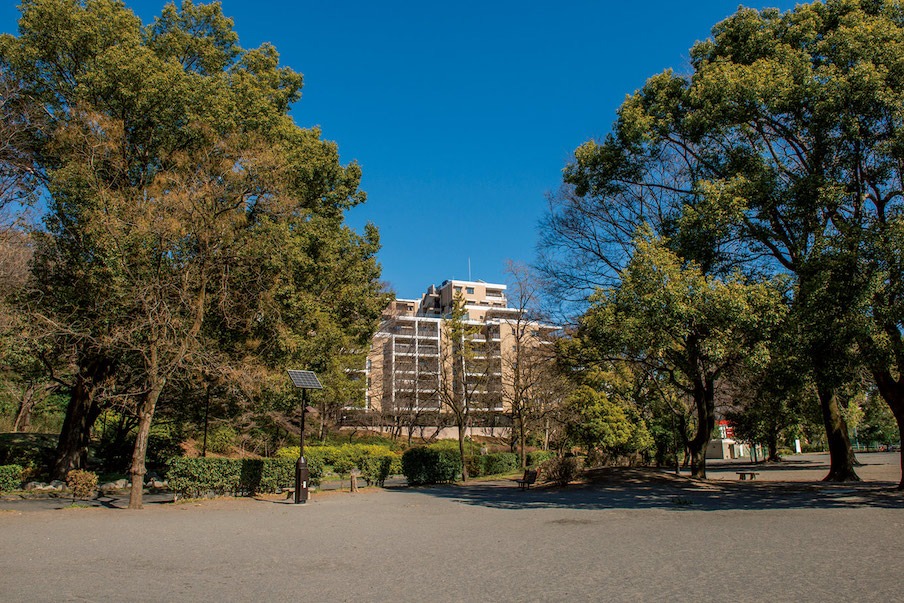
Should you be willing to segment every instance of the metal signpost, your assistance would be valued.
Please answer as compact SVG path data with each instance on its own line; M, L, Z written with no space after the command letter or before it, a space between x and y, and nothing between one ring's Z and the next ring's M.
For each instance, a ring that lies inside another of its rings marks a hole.
M317 410L307 405L307 397L306 390L311 389L322 389L322 386L315 374L311 371L295 370L286 370L296 388L302 389L301 427L300 454L296 465L295 480L295 504L305 503L308 498L308 486L310 474L304 452L305 422L305 416L310 412L315 414Z

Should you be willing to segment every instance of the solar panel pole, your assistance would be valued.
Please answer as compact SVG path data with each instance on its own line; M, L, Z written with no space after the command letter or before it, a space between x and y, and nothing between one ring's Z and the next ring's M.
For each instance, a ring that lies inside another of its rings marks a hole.
M310 371L293 370L289 369L287 372L295 387L302 389L301 426L300 447L299 457L296 464L295 481L295 495L294 500L295 504L301 504L307 501L308 495L308 483L310 479L310 473L304 453L305 415L309 412L316 413L316 409L307 405L307 389L322 389L322 385L314 373Z
M304 455L305 433L305 419L307 412L307 389L302 389L301 425L300 448L300 454L296 465L295 480L295 504L302 504L306 502L308 498L308 483L310 476L309 470L306 459Z

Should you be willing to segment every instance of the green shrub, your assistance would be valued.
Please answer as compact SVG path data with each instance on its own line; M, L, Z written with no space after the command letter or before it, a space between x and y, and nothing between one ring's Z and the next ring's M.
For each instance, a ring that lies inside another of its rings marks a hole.
M468 470L471 477L509 473L519 468L520 464L520 457L516 454L509 452L501 452L474 456L468 459Z
M23 469L22 465L12 464L10 465L4 465L0 466L0 492L6 492L20 489Z
M428 445L429 448L444 449L454 450L454 451L459 452L459 444L457 439L449 439L445 440L439 440ZM465 438L464 443L464 448L465 456L475 456L480 455L481 449L481 445L474 442L469 438Z
M221 425L208 434L207 450L216 454L227 454L233 451L237 435L235 430L229 426L225 425Z
M370 444L345 444L338 446L306 446L305 451L309 464L317 462L325 466L331 466L336 473L345 474L355 467L365 471L363 463L366 458L388 456L391 460L390 475L396 475L402 473L401 456L395 453L387 446ZM276 457L297 459L299 452L299 446L279 448L276 453Z
M293 485L297 458L243 459L203 458L176 457L172 459L167 477L170 488L185 497L198 497L210 492L221 495L228 494L236 495L273 492ZM323 465L308 458L311 485L319 485L323 472Z
M400 475L403 473L402 466L402 455L394 453L391 458L391 463L389 471L389 475Z
M88 498L97 490L98 479L97 475L92 472L80 470L72 470L67 475L67 486L74 498L84 499Z
M457 449L431 447L414 448L407 450L402 456L402 471L410 485L430 484L454 481L461 470L461 460Z
M550 459L556 456L556 452L549 450L535 450L537 451L528 452L526 456L526 461L528 466L533 467L539 466Z
M510 452L501 452L484 455L484 475L492 475L512 472L520 467L520 459L518 455Z
M39 473L48 472L54 461L58 435L31 433L6 433L0 435L0 465L19 465L25 468L33 468Z
M390 453L387 455L378 456L376 455L368 456L363 459L361 469L364 476L368 483L383 487L386 478L390 475L390 470L392 463L392 457L397 455Z
M546 480L555 482L558 486L566 486L577 477L581 469L581 460L575 457L556 457L546 461L542 467L542 474Z

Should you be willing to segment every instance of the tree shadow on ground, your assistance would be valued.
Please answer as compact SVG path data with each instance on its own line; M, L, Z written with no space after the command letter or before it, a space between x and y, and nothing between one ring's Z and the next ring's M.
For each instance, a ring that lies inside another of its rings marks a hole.
M588 482L562 487L547 485L520 491L512 481L475 483L419 489L420 493L466 504L502 509L655 509L685 511L754 510L777 509L892 508L904 508L904 493L894 490L895 482L826 483L822 482L736 482L699 480L671 475L655 469L607 468L588 472Z
M708 473L712 471L717 473L739 471L799 471L803 470L814 471L825 471L827 474L831 465L827 462L816 462L809 460L783 460L779 462L762 461L756 462L737 462L715 464L707 463L706 468Z

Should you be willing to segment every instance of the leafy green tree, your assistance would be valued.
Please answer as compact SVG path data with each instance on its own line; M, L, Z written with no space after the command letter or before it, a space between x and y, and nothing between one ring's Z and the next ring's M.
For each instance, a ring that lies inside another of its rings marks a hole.
M580 385L571 395L567 403L568 410L572 412L574 417L568 426L568 433L570 437L584 445L588 449L599 448L611 454L645 450L653 443L642 419L632 415L630 410L603 392L586 385Z
M139 507L148 435L157 404L169 381L181 373L214 370L235 383L247 398L278 387L277 376L288 363L326 371L340 350L361 345L375 325L383 300L378 293L377 232L371 225L359 236L342 223L344 210L364 201L358 165L340 166L336 145L320 140L319 131L297 128L288 115L290 104L300 98L302 75L280 65L273 46L242 50L219 4L166 6L161 17L146 28L121 2L34 0L23 3L18 36L0 36L0 54L30 95L45 105L53 136L38 141L42 165L48 174L49 209L34 265L34 314L71 355L75 375L58 455L57 473L79 466L91 425L112 393L133 401L139 423L131 468L133 488L130 506Z
M713 29L713 38L696 44L691 51L691 74L685 78L668 71L654 77L623 104L614 133L601 144L588 143L576 151L576 160L566 173L566 181L576 184L575 195L628 196L642 185L667 197L679 194L695 197L699 227L732 232L737 260L767 256L760 269L792 273L798 282L794 311L800 314L803 348L817 388L832 461L828 480L858 479L838 393L851 378L857 362L867 362L884 398L898 418L904 418L904 341L902 337L900 240L902 199L900 182L901 136L904 20L898 3L835 1L798 6L792 11L742 9Z
M715 426L714 403L718 381L730 370L745 362L764 362L768 356L767 342L772 330L780 322L782 314L779 291L773 282L750 280L739 273L721 279L705 275L696 264L684 262L666 247L663 240L648 235L637 240L635 253L617 287L601 290L591 298L592 305L582 320L583 335L590 344L617 356L627 358L665 376L693 401L697 423L696 435L687 443L694 477L705 477L705 450Z

